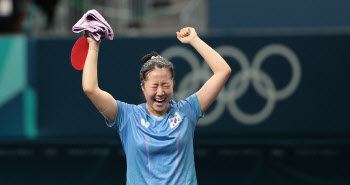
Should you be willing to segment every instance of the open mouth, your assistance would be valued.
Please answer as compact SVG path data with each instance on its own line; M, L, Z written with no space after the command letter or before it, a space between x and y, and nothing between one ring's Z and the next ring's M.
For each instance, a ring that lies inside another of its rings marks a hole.
M163 103L165 100L165 98L155 98L154 101L158 103Z

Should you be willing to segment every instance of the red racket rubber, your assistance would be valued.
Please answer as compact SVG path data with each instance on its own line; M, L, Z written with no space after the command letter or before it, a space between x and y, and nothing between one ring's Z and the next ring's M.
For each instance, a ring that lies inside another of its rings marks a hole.
M80 37L75 43L72 49L71 56L71 62L73 67L77 70L83 70L85 62L88 52L89 44L86 38L84 37Z

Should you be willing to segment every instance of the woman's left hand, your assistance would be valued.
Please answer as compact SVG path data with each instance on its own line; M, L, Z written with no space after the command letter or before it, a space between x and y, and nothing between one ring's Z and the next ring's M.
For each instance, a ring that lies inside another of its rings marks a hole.
M181 29L180 32L176 32L177 36L178 40L185 44L191 44L191 43L194 39L198 38L198 36L194 28L188 27Z

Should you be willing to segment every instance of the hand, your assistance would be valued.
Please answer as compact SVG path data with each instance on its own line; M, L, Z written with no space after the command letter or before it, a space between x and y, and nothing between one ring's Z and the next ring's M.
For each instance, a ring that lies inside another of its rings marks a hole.
M185 44L191 44L191 42L197 38L198 38L198 36L194 28L188 27L181 29L180 32L176 32L177 36L178 40Z
M87 40L89 44L89 49L92 49L97 51L99 50L99 46L101 42L101 40L99 41L97 41L90 37L89 33L88 31L84 31L84 36Z

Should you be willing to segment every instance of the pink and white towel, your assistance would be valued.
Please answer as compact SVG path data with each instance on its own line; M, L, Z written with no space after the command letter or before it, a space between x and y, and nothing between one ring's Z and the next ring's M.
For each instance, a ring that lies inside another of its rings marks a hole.
M94 38L97 41L104 39L106 37L111 40L113 40L114 34L112 29L105 19L102 16L99 12L94 9L93 9L84 14L82 18L72 27L72 32L77 33L81 32L85 30L89 32L90 37Z

